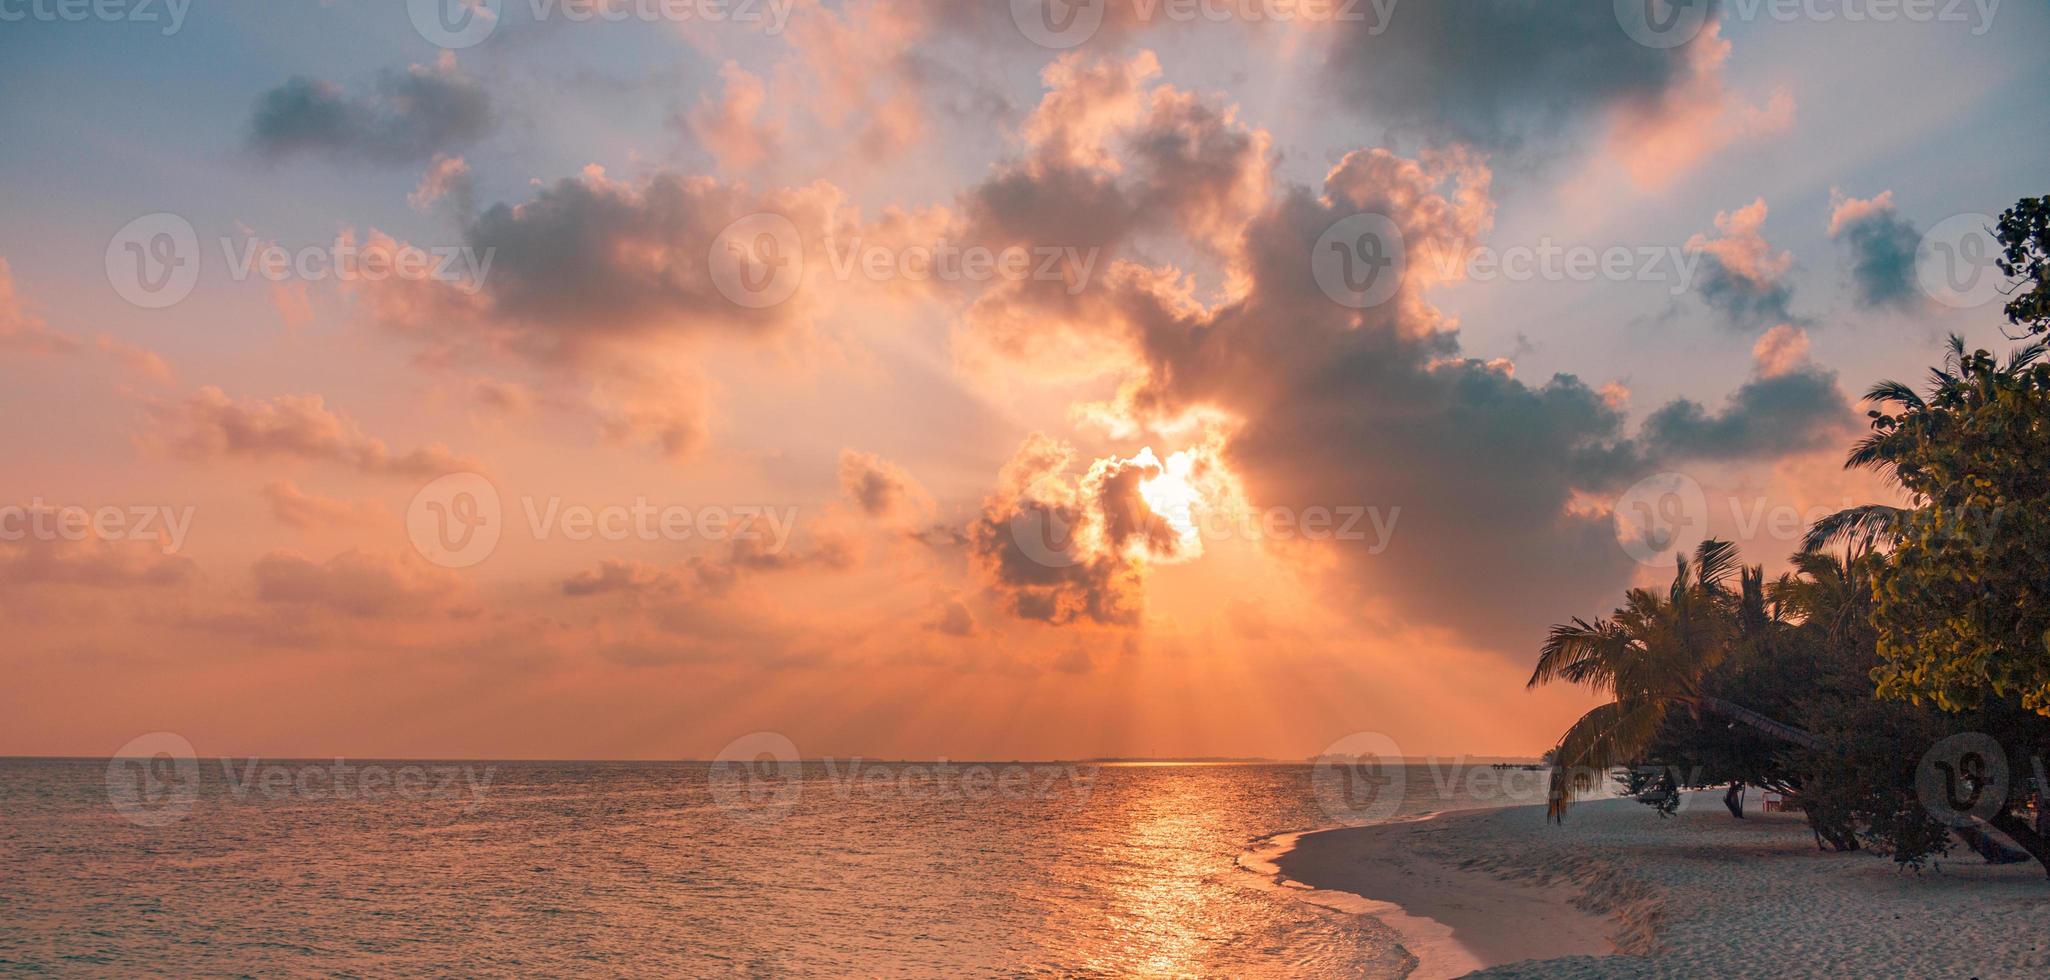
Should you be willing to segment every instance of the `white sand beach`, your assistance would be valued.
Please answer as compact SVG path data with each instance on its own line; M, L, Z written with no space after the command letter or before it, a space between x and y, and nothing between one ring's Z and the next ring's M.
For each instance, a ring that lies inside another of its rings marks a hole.
M1489 977L1768 977L1812 976L2005 978L2050 976L2050 881L2035 863L1990 867L1963 848L1920 875L1902 871L1884 856L1819 852L1800 815L1758 813L1759 795L1751 793L1747 820L1736 820L1720 804L1720 794L1696 794L1669 820L1631 800L1606 800L1575 804L1564 826L1547 826L1540 807L1460 812L1414 822L1306 834L1274 862L1287 881L1397 905L1418 921L1389 923L1418 941L1416 976L1454 975L1479 965Z

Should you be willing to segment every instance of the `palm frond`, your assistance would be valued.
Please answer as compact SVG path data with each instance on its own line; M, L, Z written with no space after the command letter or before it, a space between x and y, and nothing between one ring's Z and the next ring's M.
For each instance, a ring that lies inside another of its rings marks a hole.
M1694 559L1697 581L1703 586L1719 589L1730 574L1741 569L1741 561L1737 546L1732 542L1710 539L1702 542L1698 547Z
M1667 702L1661 699L1629 699L1592 708L1565 733L1555 749L1548 816L1561 818L1572 795L1595 788L1612 769L1635 762L1657 733L1667 714Z
M1837 544L1885 542L1890 544L1897 541L1902 523L1910 512L1901 508L1875 504L1849 508L1823 518L1814 524L1802 541L1802 552L1815 553Z
M1598 690L1612 687L1615 664L1620 658L1620 647L1628 642L1628 637L1611 622L1598 619L1591 623L1576 617L1571 623L1555 625L1550 630L1527 688L1533 688L1558 680L1593 686Z
M1911 387L1902 382L1889 380L1878 382L1869 389L1864 397L1866 401L1895 403L1909 408L1921 408L1925 406L1923 398Z

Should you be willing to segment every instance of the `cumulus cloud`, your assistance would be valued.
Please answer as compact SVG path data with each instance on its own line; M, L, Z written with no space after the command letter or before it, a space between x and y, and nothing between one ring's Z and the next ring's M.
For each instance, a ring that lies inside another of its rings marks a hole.
M1785 456L1814 450L1843 439L1855 430L1855 415L1837 382L1836 373L1809 366L1756 377L1732 393L1720 411L1712 413L1693 401L1677 400L1654 412L1643 425L1645 440L1677 459L1725 460Z
M166 553L161 542L145 540L108 540L88 535L73 541L62 536L44 537L25 535L18 541L0 540L0 584L17 587L45 585L63 585L102 589L136 587L157 588L184 585L197 577L197 567L190 559Z
M1121 260L1073 299L994 291L982 298L1009 315L984 319L1024 333L1007 348L1028 351L1044 332L1084 331L1116 354L1104 362L1123 382L1107 411L1142 429L1213 411L1231 421L1221 457L1254 507L1370 509L1400 518L1383 548L1359 541L1329 541L1327 582L1355 608L1384 610L1503 649L1532 643L1549 616L1591 605L1625 581L1634 566L1607 516L1575 506L1582 496L1617 493L1662 463L1697 457L1769 456L1807 445L1839 423L1842 397L1827 377L1804 371L1754 380L1717 414L1683 403L1658 410L1658 422L1632 432L1619 394L1564 374L1536 383L1519 380L1507 363L1462 357L1454 325L1423 293L1457 275L1458 262L1439 262L1487 234L1493 217L1489 169L1471 153L1441 152L1410 160L1380 149L1343 157L1318 190L1280 184L1265 174L1258 208L1212 239L1226 265L1221 298L1205 301L1180 269ZM1145 568L1117 549L1091 545L1109 532L1098 501L1044 475L1068 464L1052 443L1028 443L971 533L972 549L1013 614L1055 622L1134 622ZM1363 310L1335 302L1319 285L1313 258L1333 225L1362 213L1385 216L1400 231L1408 258L1393 297ZM1188 229L1191 201L1150 186L1146 168L1129 166L1119 140L1139 123L1113 123L1063 147L1063 159L1090 159L1095 147L1108 147L1120 170L1110 180L1122 210L1102 209L1117 236L1145 226ZM990 182L1021 201L1073 179L1058 167L1001 170ZM1775 282L1782 260L1759 247L1743 250L1703 243L1733 268ZM1226 141L1196 140L1199 170L1244 173L1248 162ZM1724 220L1740 239L1755 234L1763 204L1751 215ZM1066 222L1024 232L1059 242ZM1132 541L1150 539L1141 523L1121 532Z
M1149 565L1186 560L1201 553L1201 540L1192 527L1178 528L1147 499L1141 485L1162 476L1166 467L1150 450L1130 459L1112 457L1094 461L1084 472L1075 473L1075 449L1043 433L1032 433L999 474L999 485L967 532L968 549L991 589L1015 617L1060 625L1084 621L1113 626L1136 626L1143 614L1143 587ZM1200 481L1209 462L1192 454L1177 476ZM1222 504L1220 488L1212 487L1209 495Z
M156 352L106 333L94 334L89 347L78 338L52 328L41 318L29 312L17 291L11 268L4 257L0 257L0 353L11 352L63 355L77 354L88 350L95 351L119 369L154 384L169 384L173 374L168 363Z
M410 206L421 212L429 212L438 204L446 201L459 221L466 223L473 217L475 207L473 178L464 157L438 154L430 164L417 188L407 199Z
M270 506L273 517L283 524L297 529L348 528L375 522L387 516L381 508L371 502L349 502L307 493L290 480L279 480L266 484L261 493Z
M1805 330L1783 323L1762 335L1752 349L1758 376L1769 378L1786 375L1801 369L1808 364L1811 342Z
M1082 510L1037 500L1018 500L1007 509L994 510L971 529L974 548L1011 613L1019 618L1061 625L1086 620L1101 624L1130 626L1138 624L1143 606L1143 569L1137 561L1112 555L1086 556L1072 553L1057 540L1069 527L1084 520ZM1044 553L1057 556L1053 562L1035 556L1041 546L1026 546L1020 541L1037 535L1054 540Z
M1790 252L1774 251L1761 232L1769 210L1763 198L1735 211L1717 213L1714 222L1722 237L1692 236L1685 248L1698 254L1699 264L1694 289L1706 305L1723 316L1729 325L1743 329L1753 329L1796 319L1789 309L1793 288L1787 277L1794 260Z
M785 515L766 515L738 520L732 529L733 539L720 548L669 566L624 559L605 559L596 568L574 574L561 582L561 593L575 599L619 594L640 599L724 597L749 577L810 569L845 570L855 564L858 549L851 537L828 522L814 522L809 529L810 544L804 548L792 545Z
M1916 253L1921 237L1913 225L1897 213L1890 189L1870 199L1851 198L1839 190L1833 192L1829 236L1848 246L1855 301L1866 308L1909 307L1916 296L1915 275Z
M1690 50L1713 40L1701 38L1671 50L1640 45L1624 32L1611 5L1604 3L1533 3L1528 0L1440 0L1402 7L1384 24L1371 19L1338 22L1330 32L1325 67L1337 95L1351 109L1397 132L1415 134L1430 142L1452 140L1501 150L1522 147L1606 109L1635 102L1651 103L1693 78Z
M868 517L895 523L915 522L928 516L934 507L931 496L916 479L900 467L874 454L850 450L842 451L839 461L838 476L843 495Z
M744 184L662 170L636 181L616 180L596 166L540 189L527 201L490 207L465 227L470 254L490 257L489 274L474 282L392 278L344 283L373 320L423 346L422 360L442 366L509 359L582 382L602 434L616 442L654 446L670 459L686 459L708 442L710 409L701 362L707 345L730 341L795 352L806 349L830 291L805 287L804 274L826 265L826 240L850 230L857 217L830 183L757 191ZM790 276L795 291L778 303L754 303L742 284L718 278L727 269L738 275ZM367 253L397 251L405 244L375 231L360 246ZM775 223L721 238L737 221L774 214L789 224ZM747 252L720 251L722 241Z
M362 619L386 619L475 614L475 607L466 604L467 593L461 577L408 555L364 552L351 550L321 564L291 551L275 551L258 560L251 569L259 600L267 604L310 607Z
M540 190L530 201L487 209L468 230L469 244L496 257L490 275L481 287L492 317L544 353L560 353L589 341L622 334L731 332L758 333L791 327L809 311L802 299L758 309L742 305L717 288L709 256L721 233L743 217L768 212L789 219L803 243L822 242L841 216L843 195L827 183L755 194L743 185L663 171L640 182L616 181L596 167Z
M150 409L157 428L145 442L193 459L242 458L256 460L287 458L335 463L372 475L419 478L481 468L479 463L457 457L440 445L395 453L384 441L365 434L355 422L329 409L319 395L232 399L217 387L205 386L183 401L154 403Z
M403 72L383 72L371 92L352 95L331 83L302 76L295 76L259 97L251 124L251 144L262 154L274 158L311 154L389 164L417 162L478 141L496 125L492 100L484 85L460 70L452 53L446 53L434 66L415 65Z
M1710 22L1686 49L1686 79L1650 97L1626 100L1617 106L1609 146L1639 187L1662 188L1720 149L1748 138L1771 136L1787 131L1793 124L1796 108L1792 94L1784 88L1773 90L1762 104L1752 105L1727 89L1723 72L1733 46L1720 36L1720 24Z
M973 613L958 593L944 592L935 597L935 607L931 616L925 624L925 629L942 635L960 638L972 637L977 634L978 627Z
M722 67L720 73L724 88L719 97L706 94L684 119L684 125L727 172L745 172L777 154L786 138L778 126L761 117L768 98L764 80L729 60Z
M4 258L0 258L0 351L15 351L45 353L69 353L78 349L78 341L49 328L43 320L27 312L16 292L15 282L9 265Z

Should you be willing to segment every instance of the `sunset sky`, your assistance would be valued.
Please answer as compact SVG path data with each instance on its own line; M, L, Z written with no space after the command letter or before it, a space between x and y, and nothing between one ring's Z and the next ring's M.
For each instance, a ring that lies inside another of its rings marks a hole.
M1523 689L1546 625L1611 609L1624 589L1672 574L1629 512L1684 513L1777 571L1812 516L1889 492L1841 466L1872 381L1921 376L1947 333L2000 345L1999 304L1925 283L1931 244L1974 248L1977 220L2047 188L2050 14L2040 2L1935 4L1925 20L1774 19L1769 5L1732 4L1672 47L1639 42L1610 3L1362 1L1346 16L1263 17L1256 2L1190 21L1152 3L1111 0L1094 32L1051 35L1029 0L761 0L723 20L659 15L693 6L469 1L465 31L436 30L439 2L152 4L151 20L0 19L0 509L0 755L107 755L145 732L178 732L204 755L510 758L708 758L750 732L780 732L811 756L994 759L1135 755L1307 757L1356 732L1386 733L1407 754L1537 755L1588 705L1584 692ZM1399 247L1392 273L1347 302L1346 275ZM360 255L432 258L424 275L375 274Z

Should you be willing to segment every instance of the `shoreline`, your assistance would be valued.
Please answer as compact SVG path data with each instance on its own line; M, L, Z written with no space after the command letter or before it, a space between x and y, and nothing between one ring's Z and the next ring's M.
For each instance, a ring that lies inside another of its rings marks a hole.
M2040 922L2050 910L2050 883L2036 864L1988 866L1962 846L1920 875L1899 870L1882 855L1818 851L1800 815L1760 812L1757 793L1747 798L1746 819L1733 819L1713 792L1690 794L1679 813L1667 819L1627 798L1576 802L1562 826L1546 825L1541 805L1450 811L1408 821L1283 834L1259 842L1241 863L1299 898L1342 911L1373 915L1396 931L1415 962L1410 978L1467 975L1537 977L1682 976L1787 976L1827 969L1834 974L1993 977L2050 975L2050 940L2041 936Z
M1415 847L1419 836L1441 833L1445 827L1515 809L1542 811L1540 806L1453 809L1360 827L1343 827L1276 835L1248 854L1248 870L1272 871L1277 883L1297 898L1342 912L1372 915L1399 934L1403 948L1416 960L1407 980L1440 980L1518 962L1577 956L1603 956L1617 951L1621 922L1583 907L1570 886L1499 877L1432 857Z

